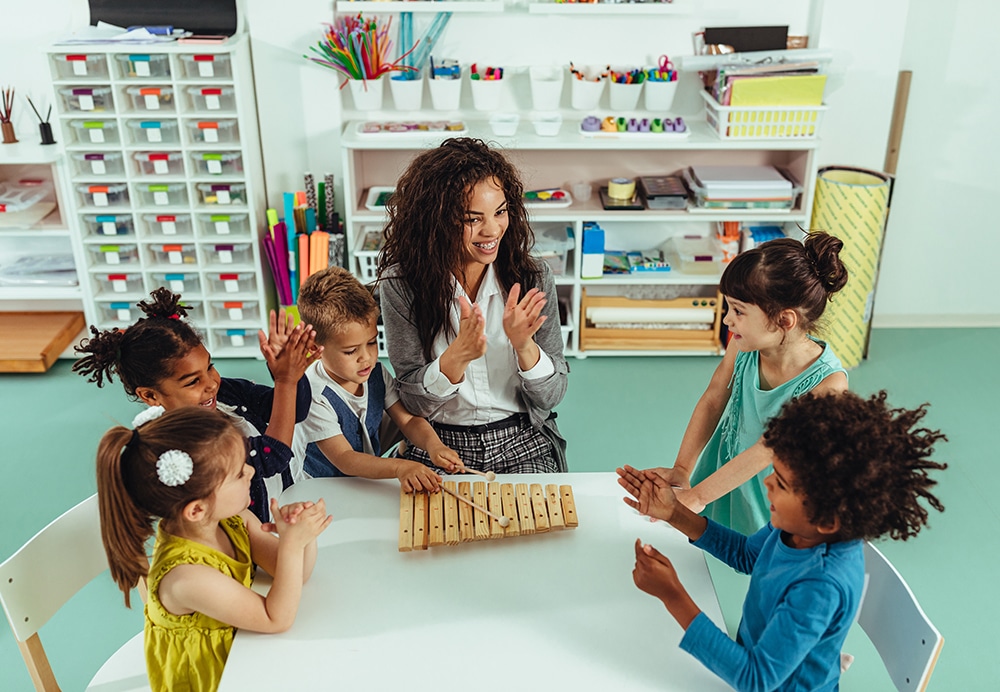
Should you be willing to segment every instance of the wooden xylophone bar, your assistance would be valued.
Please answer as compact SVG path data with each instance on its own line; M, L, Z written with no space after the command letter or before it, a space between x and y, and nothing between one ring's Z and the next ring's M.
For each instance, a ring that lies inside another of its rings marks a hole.
M444 486L498 516L505 516L511 521L506 528L500 526L499 521L444 492L430 493L408 493L401 490L400 507L399 551L421 550L440 545L452 545L480 540L519 536L578 527L578 521L571 485L541 484L486 482L466 482L444 481Z

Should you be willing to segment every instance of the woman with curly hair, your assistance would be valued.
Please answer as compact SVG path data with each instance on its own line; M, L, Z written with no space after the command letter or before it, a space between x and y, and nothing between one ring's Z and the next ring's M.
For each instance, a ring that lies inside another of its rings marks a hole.
M636 540L634 581L640 589L658 598L686 632L679 645L737 690L836 690L841 672L841 647L855 618L864 585L863 541L886 536L902 541L916 535L929 519L921 500L939 512L945 508L930 490L936 483L928 473L948 467L929 458L936 443L947 438L938 431L919 426L928 405L910 410L888 406L885 391L866 399L849 392L826 395L808 393L785 404L780 414L768 423L762 442L774 465L766 483L770 513L769 524L749 537L697 515L678 501L669 483L653 470L619 469L622 485L633 497L624 501L644 514L667 521L697 545L737 570L752 575L735 643L705 616L687 594L669 560L653 548Z
M534 240L522 199L523 187L518 173L504 155L477 139L453 138L416 157L402 175L387 205L389 214L384 247L379 259L379 289L389 357L397 377L401 399L410 412L428 419L446 446L456 450L467 466L479 470L509 473L566 471L565 442L556 426L554 408L565 395L568 367L564 357L554 280L547 264L533 259L529 253ZM410 446L407 457L429 463L425 451Z

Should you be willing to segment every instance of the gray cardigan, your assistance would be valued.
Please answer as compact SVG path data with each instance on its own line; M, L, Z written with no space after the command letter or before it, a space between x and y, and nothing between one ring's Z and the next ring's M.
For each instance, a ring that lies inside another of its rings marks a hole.
M385 329L388 354L395 373L400 397L404 405L412 414L425 417L458 393L443 397L430 393L424 386L424 376L429 364L424 357L417 330L411 318L409 307L413 299L411 289L398 276L395 267L390 267L379 286L380 302ZM534 338L539 347L548 355L554 365L554 371L549 377L533 380L520 379L520 392L532 424L552 443L559 470L566 471L566 443L550 413L565 395L568 381L568 365L563 354L563 338L559 320L557 295L553 275L547 263L540 262L543 271L542 290L549 297L542 311L547 317Z

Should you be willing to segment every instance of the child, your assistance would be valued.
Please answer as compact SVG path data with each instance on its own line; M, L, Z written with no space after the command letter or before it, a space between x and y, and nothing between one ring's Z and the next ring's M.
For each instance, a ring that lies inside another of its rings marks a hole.
M246 463L246 445L230 418L210 409L187 405L166 413L158 406L137 415L133 431L119 425L104 434L97 457L97 483L102 538L112 574L130 608L129 592L141 577L148 577L148 601L145 608L145 655L152 690L211 690L218 686L236 628L259 632L287 631L295 619L303 583L309 578L316 558L316 537L331 523L323 500L278 507L276 498L270 501L275 523L265 526L248 510L254 468ZM273 576L273 584L265 597L250 590L255 563ZM146 543L158 518L152 562L147 571Z
M313 477L350 475L371 478L398 478L405 491L438 490L440 477L427 466L407 459L381 457L379 430L385 412L410 442L423 450L434 465L454 472L464 467L457 454L444 445L425 419L414 416L400 403L395 378L378 362L377 335L378 307L370 291L345 269L331 267L310 276L302 288L297 302L302 319L314 325L316 343L323 346L322 358L306 371L313 397L311 413L299 427L302 438L308 442L304 457L304 472Z
M259 332L260 346L275 383L274 389L242 379L221 378L202 340L185 320L187 308L180 304L180 296L162 287L151 292L150 300L137 303L145 316L124 330L113 329L102 331L91 325L92 338L83 340L74 350L87 355L73 364L73 369L99 386L117 376L129 397L167 410L194 405L220 410L230 416L249 443L249 462L255 469L251 490L251 509L261 521L269 521L268 495L276 496L293 481L289 467L294 424L307 416L311 399L308 384L303 375L307 366L321 354L322 349L312 346L314 334L309 326L292 328L290 320L282 313L279 319L271 312L269 340Z
M719 287L729 306L724 321L733 339L695 409L685 432L672 469L657 469L666 481L678 487L677 499L697 513L708 507L706 516L741 533L752 534L767 522L768 506L764 484L770 458L759 441L765 425L785 402L806 392L835 393L848 389L847 373L829 346L810 335L830 296L847 283L847 271L838 256L844 243L825 233L812 233L801 243L789 237L770 241L735 257L723 273Z
M449 138L436 148L419 154L399 179L388 204L389 220L385 230L385 245L379 257L379 284L389 358L398 377L400 398L409 410L426 417L447 445L456 450L469 467L503 473L566 471L565 442L557 427L553 410L566 393L568 367L564 358L555 285L549 266L530 257L533 238L522 199L523 187L517 171L504 156L477 139ZM408 457L427 463L427 456L420 448L409 448Z
M623 468L620 483L635 497L624 501L644 514L669 522L700 547L741 572L752 574L735 643L703 614L685 591L668 559L651 547L636 541L635 583L640 589L660 599L685 631L680 645L737 690L834 690L839 686L841 648L856 615L864 584L863 541L885 536L904 540L917 534L928 518L927 510L917 501L921 498L939 512L944 506L928 491L936 482L928 477L928 470L948 467L928 459L936 442L946 438L939 432L916 426L926 413L926 404L914 410L888 408L884 391L866 400L848 391L832 395L807 394L786 403L780 414L769 422L762 443L775 468L766 481L771 520L767 526L749 538L698 515L676 500L672 489L659 473Z

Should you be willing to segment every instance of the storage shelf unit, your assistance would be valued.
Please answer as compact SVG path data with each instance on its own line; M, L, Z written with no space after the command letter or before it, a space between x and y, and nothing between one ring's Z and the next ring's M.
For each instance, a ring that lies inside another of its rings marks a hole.
M220 45L183 44L54 46L48 50L71 177L72 224L81 244L81 283L85 283L89 321L103 328L127 326L141 316L134 304L160 285L173 289L193 308L190 317L215 357L259 356L255 333L267 323L269 275L263 271L259 239L260 215L265 207L263 171L248 41L245 35L237 35Z

